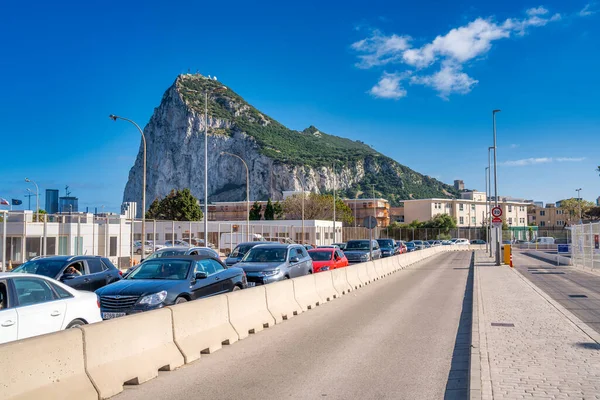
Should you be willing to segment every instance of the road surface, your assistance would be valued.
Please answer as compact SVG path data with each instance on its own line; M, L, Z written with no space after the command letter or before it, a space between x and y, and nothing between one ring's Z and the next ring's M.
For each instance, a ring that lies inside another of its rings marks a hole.
M158 378L138 386L125 386L125 391L114 398L119 400L148 399L371 399L467 399L467 393L470 316L470 275L471 252L454 252L441 254L316 308L216 352L173 372L160 372Z
M569 266L559 266L524 255L515 254L515 266L519 272L556 301L575 315L600 334L600 276L585 272Z

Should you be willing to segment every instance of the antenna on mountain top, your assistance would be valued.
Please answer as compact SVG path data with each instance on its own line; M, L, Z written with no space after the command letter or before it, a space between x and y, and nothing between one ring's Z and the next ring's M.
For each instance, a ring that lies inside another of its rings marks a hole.
M210 75L208 75L208 79L212 79Z
M69 186L65 186L66 197L69 197L71 193L68 189L69 189Z
M217 81L217 77L215 76L212 78L216 81Z

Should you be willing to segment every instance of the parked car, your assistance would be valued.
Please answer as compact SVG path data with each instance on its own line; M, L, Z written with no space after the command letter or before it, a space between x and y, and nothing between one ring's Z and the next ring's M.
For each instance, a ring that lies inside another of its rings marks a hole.
M334 243L332 244L337 246L342 250L344 250L346 246L346 243Z
M213 243L209 242L208 241L208 246L205 246L204 241L203 239L193 238L190 240L190 244L195 247L204 247L215 248L215 246Z
M102 319L110 319L141 312L147 311L236 290L246 288L246 278L243 270L235 267L226 267L219 259L205 255L177 255L179 256L160 257L144 261L134 270L121 281L100 289L95 293L99 296Z
M191 247L191 246L188 242L181 240L170 240L165 242L164 246L169 247L179 246L180 247Z
M246 273L248 282L248 286L253 286L265 284L309 274L313 273L313 262L307 251L302 245L292 244L265 244L258 245L249 250L241 261L236 266L243 269Z
M306 250L310 250L316 248L313 246L308 244L304 244L302 245Z
M405 244L407 248L407 252L413 252L417 250L417 247L414 242L406 242Z
M442 243L442 245L453 245L454 243L450 240L443 240Z
M486 241L480 239L476 239L471 241L471 244L481 245L485 245L486 243Z
M469 245L470 243L468 239L458 238L460 239L455 239L457 240L453 243L456 245Z
M408 243L413 243L415 247L415 250L422 250L426 248L426 247L423 241L419 240L414 240Z
M397 247L395 241L392 239L377 239L377 243L378 243L381 250L381 256L383 257L387 257L395 255L397 251Z
M350 264L357 263L380 259L381 257L381 251L378 242L375 240L351 240L347 242L346 250L345 248L344 252ZM372 259L370 253L370 247L372 247Z
M241 261L241 260L250 249L257 245L264 244L270 244L272 242L264 241L262 242L246 242L238 244L233 251L229 254L227 256L225 263L228 267L236 264Z
M407 246L405 242L403 241L398 241L395 243L397 243L399 251L398 253L400 254L404 254L404 253L408 252Z
M172 247L164 247L156 251L146 258L141 260L144 262L149 260L168 257L188 255L202 255L215 258L220 259L219 254L214 250L209 248L203 247L190 247L174 246ZM125 278L132 272L139 267L140 264L137 264L128 269L124 275Z
M219 248L224 250L226 254L232 251L238 244L251 241L260 242L266 241L264 237L259 234L251 234L249 239L246 232L226 232L221 234L219 244Z
M45 276L60 281L66 285L78 290L94 291L104 286L121 280L121 271L114 266L109 259L98 256L49 256L32 259L12 271L12 273L25 273Z
M155 251L165 246L155 244L151 241L147 240L149 241L145 241L145 249L144 253L146 254L150 254ZM142 246L141 241L137 240L139 241L134 241L134 253L140 255L142 254Z
M20 274L8 273L0 273L0 344L76 327L101 321L99 305L97 296L93 293L76 290L45 276L24 273ZM38 349L44 351L49 349Z
M331 270L348 266L349 265L347 257L344 254L339 248L318 248L307 251L313 261L313 271L314 273Z
M551 237L537 237L533 242L533 243L542 244L555 244L555 238Z

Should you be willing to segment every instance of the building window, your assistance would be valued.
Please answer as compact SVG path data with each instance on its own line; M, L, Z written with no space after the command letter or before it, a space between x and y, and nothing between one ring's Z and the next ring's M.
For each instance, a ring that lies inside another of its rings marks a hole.
M476 210L476 208L475 204L471 204L471 210L474 211Z
M461 202L461 204L459 204L459 210L462 211L464 210L464 206Z
M460 216L462 217L459 217L459 224L463 225L464 223L464 217Z
M513 222L513 221L512 217L509 217L508 220L509 224L512 224Z
M545 227L546 225L545 221L540 221L540 227Z
M540 216L545 216L545 210L540 210Z
M558 215L562 215L563 214L563 210L556 210L556 214Z
M472 225L476 225L476 217L471 217L471 223Z
M512 212L512 205L508 205L508 212Z

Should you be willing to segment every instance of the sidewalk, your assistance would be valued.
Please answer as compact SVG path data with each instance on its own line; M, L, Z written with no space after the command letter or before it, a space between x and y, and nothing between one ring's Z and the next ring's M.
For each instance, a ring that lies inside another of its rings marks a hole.
M479 347L481 371L481 399L518 399L527 398L550 399L600 399L600 345L575 324L576 317L569 319L565 315L568 311L543 297L536 288L516 271L506 266L496 267L491 259L482 251L477 251L475 261L475 283L478 325L473 333L473 346ZM492 323L506 324L492 327Z

